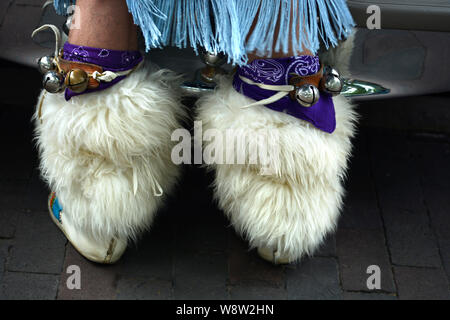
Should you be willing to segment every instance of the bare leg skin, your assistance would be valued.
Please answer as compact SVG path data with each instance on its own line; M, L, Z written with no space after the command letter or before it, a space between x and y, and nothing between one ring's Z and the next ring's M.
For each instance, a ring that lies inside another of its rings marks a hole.
M69 41L72 44L114 50L129 50L127 51L137 50L138 46L137 41L137 27L133 22L132 16L129 12L125 0L77 0L76 4L79 8L78 13L74 16L73 25L77 27L70 30Z

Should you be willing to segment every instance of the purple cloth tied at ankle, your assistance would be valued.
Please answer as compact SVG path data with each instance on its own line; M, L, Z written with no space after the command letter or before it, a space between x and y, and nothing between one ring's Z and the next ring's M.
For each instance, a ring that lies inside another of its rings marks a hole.
M67 42L64 46L63 51L63 59L70 61L80 62L94 64L103 67L104 71L120 72L132 69L138 65L143 59L143 57L140 51L123 51L95 48L84 46L73 45ZM89 89L82 93L76 93L67 88L65 91L65 98L68 102L72 97L80 95L104 90L111 87L127 77L125 76L120 76L110 82L100 82L99 88L93 89Z
M245 83L239 76L245 77L257 83L261 83L269 85L288 85L292 73L302 76L312 75L316 73L320 70L320 62L318 57L308 56L300 56L276 59L258 59L245 66L239 68L234 77L233 86L237 91L246 96L257 101L263 100L271 97L278 92L259 88L258 86ZM333 133L336 128L336 119L334 106L332 96L321 91L319 101L314 105L308 108L301 105L287 96L273 103L265 105L267 107L275 111L282 112L311 123L317 128L328 133Z

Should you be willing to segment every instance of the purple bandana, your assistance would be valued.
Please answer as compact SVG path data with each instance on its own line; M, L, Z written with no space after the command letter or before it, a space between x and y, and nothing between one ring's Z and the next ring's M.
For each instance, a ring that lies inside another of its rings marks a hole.
M308 56L299 56L279 59L258 59L245 66L239 68L235 75L233 85L237 91L246 96L257 101L263 100L273 96L276 92L263 89L256 86L248 84L242 81L239 76L245 77L255 82L270 85L289 85L290 74L294 73L303 76L313 75L320 70L320 62L318 57ZM320 99L316 104L309 108L301 106L298 102L294 101L288 96L285 97L274 103L265 106L275 111L283 112L300 119L310 122L317 128L328 133L333 133L336 128L336 122L334 105L331 95L321 92Z
M63 51L63 59L70 61L80 62L93 64L101 66L106 71L119 72L129 70L137 66L143 59L142 54L138 51L121 51L104 49L73 45L67 42L66 41ZM123 80L127 76L119 76L111 82L100 82L100 86L95 89L89 89L82 93L76 93L67 88L65 92L65 98L68 102L72 97L79 95L104 90Z

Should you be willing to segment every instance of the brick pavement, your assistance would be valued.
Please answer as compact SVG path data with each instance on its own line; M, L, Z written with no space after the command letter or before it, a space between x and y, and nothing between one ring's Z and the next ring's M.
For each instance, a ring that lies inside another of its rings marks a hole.
M67 242L48 217L46 205L47 189L38 176L36 151L32 142L32 125L30 121L40 83L40 76L33 70L0 61L2 96L0 102L0 144L5 152L0 159L0 299L327 299L417 299L426 298L449 299L450 253L450 201L448 196L450 189L450 140L446 135L409 134L363 127L357 137L347 184L348 195L336 235L331 236L314 257L306 258L298 265L275 267L259 259L254 251L249 252L245 242L238 238L212 200L210 185L212 177L199 167L186 167L181 187L160 212L152 229L136 245L129 248L122 260L115 266L99 266L86 261ZM65 284L69 275L65 272L70 265L79 265L82 273L82 290L69 290ZM381 267L381 290L370 291L367 287L367 268L370 264ZM24 76L27 82L24 90L16 85Z

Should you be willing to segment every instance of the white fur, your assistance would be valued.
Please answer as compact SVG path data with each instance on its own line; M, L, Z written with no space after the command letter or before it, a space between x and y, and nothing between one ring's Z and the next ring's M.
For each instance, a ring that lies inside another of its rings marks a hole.
M138 234L149 226L162 198L155 196L159 183L165 193L170 192L179 174L179 169L170 159L172 145L171 136L172 131L180 127L179 120L185 115L180 103L180 95L173 85L177 83L177 78L166 70L156 71L153 67L147 66L134 72L124 80L106 90L72 98L69 102L65 101L63 94L41 94L39 101L44 98L42 106L42 117L39 119L39 103L35 117L37 142L39 147L42 173L52 190L56 192L62 206L65 218L70 220L74 227L87 231L97 238L109 238L113 236L135 239Z
M337 68L340 73L343 77L351 77L351 66L350 68L351 56L353 51L355 39L359 30L356 29L355 28L346 40L340 42L339 46L331 48L320 55L321 62L326 65L329 65Z
M289 256L290 261L298 260L305 254L311 254L320 245L327 233L335 229L344 193L342 183L347 165L347 160L351 152L351 138L354 134L356 115L351 104L342 95L334 98L337 121L336 132L329 134L315 128L310 124L294 117L259 106L246 109L240 108L254 102L233 89L230 78L223 78L214 93L199 100L197 120L203 121L203 130L216 129L224 135L227 129L265 130L263 134L278 134L280 154L278 161L270 162L275 175L260 175L260 168L256 165L210 165L216 171L215 188L215 195L221 208L229 218L236 230L249 240L251 247L269 247ZM235 154L245 154L246 160L250 149L258 143L256 135L251 135L245 144L235 150ZM227 150L230 146L220 146L221 141L212 141L217 150Z

